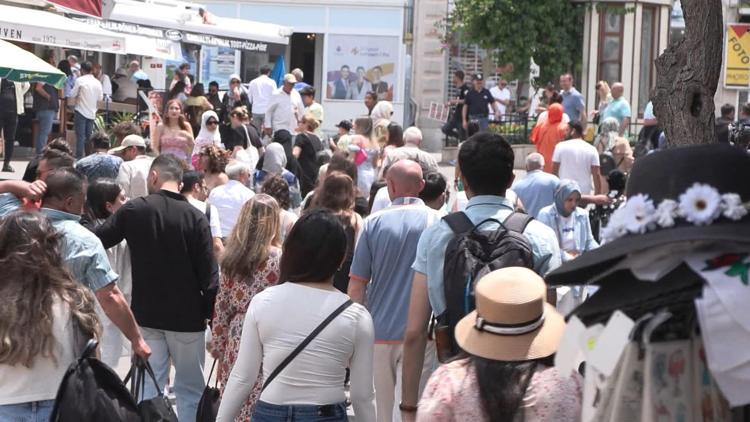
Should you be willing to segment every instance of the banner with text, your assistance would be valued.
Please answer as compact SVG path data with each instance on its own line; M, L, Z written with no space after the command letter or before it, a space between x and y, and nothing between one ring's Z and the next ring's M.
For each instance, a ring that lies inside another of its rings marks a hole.
M750 28L750 24L729 24L727 27L725 51L726 57L724 61L724 84L726 88L742 89L746 89L750 87L750 33L747 32Z

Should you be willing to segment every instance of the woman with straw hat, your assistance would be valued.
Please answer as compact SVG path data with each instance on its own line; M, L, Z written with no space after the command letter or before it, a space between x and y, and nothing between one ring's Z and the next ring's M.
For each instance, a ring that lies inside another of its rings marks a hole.
M417 421L549 421L562 422L579 420L581 413L582 379L578 373L562 374L553 366L553 359L565 328L564 318L553 307L545 302L546 288L544 280L527 268L513 267L494 271L481 278L475 287L476 309L458 323L455 330L456 341L465 352L464 358L453 361L438 368L431 376L419 405Z

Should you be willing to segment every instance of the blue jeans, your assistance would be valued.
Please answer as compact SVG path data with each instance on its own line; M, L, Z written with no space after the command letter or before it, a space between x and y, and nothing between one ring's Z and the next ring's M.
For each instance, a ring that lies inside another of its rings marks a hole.
M93 132L94 124L94 120L85 117L77 111L74 112L74 129L76 136L76 150L75 152L77 160L85 156L85 146L86 142L90 137Z
M470 115L468 119L470 123L471 122L475 122L479 125L479 130L483 132L488 130L489 119L488 116L472 115Z
M149 361L154 371L159 387L163 391L168 378L171 363L175 368L174 387L178 417L180 421L194 421L197 413L197 407L205 386L204 374L203 374L205 354L205 332L177 332L141 327L142 335L152 351ZM145 391L143 399L148 399L157 396L157 392L151 380L147 378Z
M47 145L47 141L52 128L54 119L57 114L57 110L41 110L36 112L36 116L39 122L37 136L35 145L36 153L41 154L43 148Z
M39 401L4 405L0 405L0 421L7 422L48 422L54 405L54 400Z
M328 405L275 405L258 400L251 422L278 422L282 421L293 422L329 422L340 421L344 422L348 421L345 402Z

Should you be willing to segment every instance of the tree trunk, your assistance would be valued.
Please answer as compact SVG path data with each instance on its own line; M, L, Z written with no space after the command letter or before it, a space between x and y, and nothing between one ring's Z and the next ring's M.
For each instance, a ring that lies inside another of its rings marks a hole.
M711 143L715 142L714 113L714 98L720 75L722 62L723 40L722 0L681 0L685 23L685 38L681 41L670 45L656 60L656 95L653 101L654 110L660 125L664 130L669 146Z

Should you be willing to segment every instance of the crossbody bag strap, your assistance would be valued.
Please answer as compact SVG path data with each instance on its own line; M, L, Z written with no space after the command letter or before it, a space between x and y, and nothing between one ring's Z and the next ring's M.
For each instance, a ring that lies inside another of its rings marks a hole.
M270 383L277 377L282 370L292 362L295 358L313 339L317 337L322 330L333 321L336 317L354 303L350 300L348 300L335 310L312 331L274 370L264 382L263 386L261 391L265 390Z

